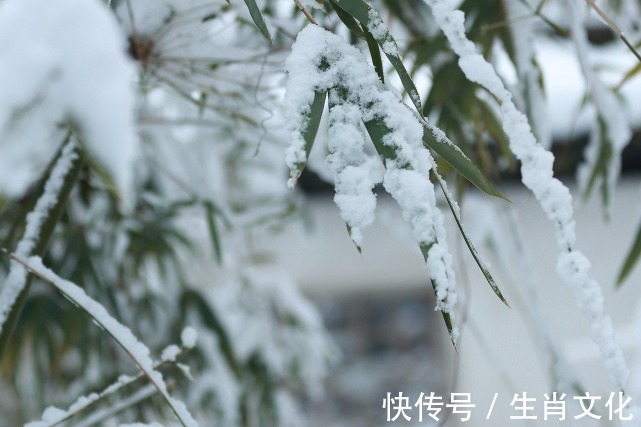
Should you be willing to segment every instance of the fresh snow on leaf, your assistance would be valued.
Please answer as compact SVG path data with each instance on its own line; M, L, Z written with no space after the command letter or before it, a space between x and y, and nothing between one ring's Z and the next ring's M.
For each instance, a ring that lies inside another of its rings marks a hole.
M359 248L362 243L362 230L373 222L376 204L373 187L381 181L386 191L392 195L402 208L404 219L410 223L417 243L428 249L426 260L430 276L435 284L438 309L449 314L452 319L457 298L452 260L447 246L442 214L436 206L434 187L428 177L435 160L423 145L423 125L415 115L382 83L362 53L339 37L311 24L300 33L286 64L289 76L285 101L285 108L293 142L287 153L287 162L291 169L305 156L302 132L306 124L307 111L316 91L329 91L329 131L327 164L333 172L336 191L335 200L348 227L353 241ZM371 154L371 146L366 146L365 130L373 140L379 155ZM387 29L375 26L369 30L379 34ZM451 332L454 341L458 333L455 327Z
M13 196L21 195L40 173L44 161L53 155L57 147L50 141L61 121L69 121L79 130L87 152L109 174L121 196L123 207L130 207L132 201L133 163L137 155L137 139L134 127L134 68L126 56L125 42L112 14L100 1L62 0L53 3L46 0L5 0L0 3L0 40L21 42L1 43L0 48L0 80L3 86L0 101L0 192Z
M33 210L26 217L25 231L15 250L16 256L25 257L31 256L35 248L44 223L57 202L59 194L64 184L65 177L78 157L75 143L69 142L63 148L60 156L56 162L45 184L43 193L39 198ZM16 262L12 262L9 273L0 291L0 333L2 333L4 324L18 297L25 287L27 279L27 272L23 266Z
M63 295L90 315L131 357L138 366L142 370L166 401L185 427L197 427L198 425L183 403L170 396L161 373L155 370L153 361L150 356L150 350L134 336L130 329L120 323L108 313L102 305L87 295L84 290L73 283L59 277L49 269L44 266L40 257L34 256L24 259L14 255L14 259L39 277L55 286Z
M552 169L554 156L537 143L527 119L515 106L510 93L505 87L493 67L476 50L475 46L465 35L465 14L456 8L453 2L446 0L424 0L431 8L437 23L446 36L453 50L459 57L459 66L470 81L480 84L496 97L500 104L504 130L510 141L510 149L522 163L521 170L523 183L532 191L541 205L549 220L555 224L557 242L560 252L557 267L557 271L566 284L573 290L579 306L589 320L593 339L600 349L607 375L614 386L621 390L625 386L629 373L621 351L615 341L610 318L604 312L601 289L597 283L588 276L589 262L582 253L573 249L576 239L573 215L572 198L568 189L558 179L554 178Z

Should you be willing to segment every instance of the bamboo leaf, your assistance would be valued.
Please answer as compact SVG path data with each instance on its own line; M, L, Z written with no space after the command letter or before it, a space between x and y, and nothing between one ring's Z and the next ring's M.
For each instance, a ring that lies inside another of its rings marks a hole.
M351 31L358 37L365 40L365 35L362 28L356 20L352 16L339 6L332 0L329 1L331 5L335 11L339 19L344 23L347 28Z
M441 311L442 316L448 332L448 334L456 351L458 351L457 347L456 342L453 337L453 323L450 314L444 311ZM423 255L424 260L427 261L427 257L430 247L425 245L420 245L420 249ZM430 278L430 282L436 295L436 285L434 281Z
M306 165L308 159L315 139L317 134L325 104L325 100L327 96L327 92L321 91L316 91L311 105L309 109L309 114L306 121L306 128L302 131L302 135L305 142L305 153L306 151L305 161L296 164L292 172L292 176L295 180L299 177Z
M369 134L379 155L387 159L394 159L397 157L393 147L383 144L383 139L386 134L390 132L389 128L385 124L382 118L379 117L364 123ZM450 337L455 348L456 348L456 343L453 337L453 325L451 317L449 313L441 311L442 316ZM421 243L420 248L425 260L427 261L427 255L430 247ZM433 280L430 279L433 288L436 293L436 286Z
M385 124L383 118L376 118L364 123L367 131L371 138L377 152L381 156L385 159L395 159L397 156L393 147L392 147L383 143L384 136L391 132Z
M436 172L435 175L458 227L461 234L471 254L484 276L486 280L494 292L505 305L509 307L508 303L502 294L498 286L492 276L487 266L474 246L471 240L465 231L463 227L461 219L457 209L456 210L451 199L451 194L447 191L446 186L441 176Z
M213 206L205 201L203 205L205 209L205 215L210 236L210 239L212 243L212 248L218 265L222 265L222 252L218 230Z
M11 258L22 265L25 269L52 285L70 301L89 315L97 325L101 327L127 353L158 391L182 425L186 427L194 424L193 419L184 406L169 395L161 375L153 369L153 363L149 357L148 350L133 334L129 329L112 317L102 305L87 295L84 290L72 282L62 279L42 264L42 259L38 257L31 257L26 260L11 253Z
M304 130L303 135L305 142L306 157L309 157L312 147L318 131L324 107L327 93L325 92L316 92L311 106L306 129Z
M641 226L639 226L635 240L627 255L620 272L617 281L617 287L620 287L625 280L631 272L641 256Z
M74 145L73 150L78 156L73 162L71 167L64 176L62 185L55 204L46 210L45 216L42 220L40 227L40 232L35 241L35 246L29 255L43 255L45 252L60 217L66 204L68 198L79 177L84 161L77 145ZM1 360L10 340L29 292L31 282L28 277L26 282L7 317L4 325L0 325L2 329L0 333L0 360ZM43 192L36 203L36 208L42 202L44 207L47 203L44 201L45 197ZM64 148L57 153L56 164L62 159ZM66 147L71 136L71 133L65 137L64 146ZM29 220L29 216L27 216L27 223ZM48 177L47 182L51 181Z
M384 83L384 73L382 59L380 52L379 46L377 44L375 39L365 26L363 26L363 31L370 53L375 70L379 77L382 83Z
M424 145L435 152L471 183L479 189L487 194L504 200L509 201L506 197L499 192L496 188L484 175L473 162L440 131L426 124L423 139Z
M272 43L272 38L267 27L264 19L261 12L257 5L255 0L244 0L247 6L250 13L252 19L255 24L261 32L270 43Z
M394 39L388 30L381 31L383 23L378 13L373 9L363 0L330 0L331 4L341 8L358 21L371 32L373 36L387 57L399 76L402 84L416 108L418 112L422 112L421 102L415 85L404 65L400 57L396 43ZM371 29L376 27L376 31Z

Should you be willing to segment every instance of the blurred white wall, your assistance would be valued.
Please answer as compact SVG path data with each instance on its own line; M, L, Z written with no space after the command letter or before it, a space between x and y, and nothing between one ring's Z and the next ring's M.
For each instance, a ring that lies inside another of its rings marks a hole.
M450 247L455 254L462 310L470 310L466 322L461 325L463 334L458 355L454 352L441 322L433 327L441 329L448 361L444 361L444 369L453 369L449 363L460 364L458 380L452 391L471 393L477 408L471 420L463 425L528 425L508 418L516 413L510 405L513 394L526 392L537 399L535 407L543 409L543 394L552 391L546 356L537 349L535 326L528 312L532 299L522 287L528 279L535 289L545 327L578 376L586 390L607 399L611 388L607 381L597 348L590 339L588 323L577 308L570 290L560 280L556 273L557 249L552 226L531 194L519 187L505 189L512 204L473 195L464 205L465 221L481 253L486 254L499 285L513 308L507 308L496 298L462 245L453 221L448 220L448 236ZM300 223L288 228L283 235L269 243L286 269L292 274L307 294L319 296L378 292L391 293L412 288L432 292L421 255L392 200L380 196L376 223L366 231L362 255L353 247L335 204L328 197L312 199L309 206L314 228L307 231ZM597 196L584 205L575 200L578 241L577 245L592 261L591 275L602 285L607 311L613 319L618 340L625 350L633 381L641 375L636 365L641 363L635 347L641 337L640 308L641 265L637 267L621 289L615 291L616 276L641 221L641 179L631 179L623 181L614 197L612 218L606 223ZM511 227L501 214L506 209L512 209L522 235L529 264L529 272L518 267L515 253L502 254L498 260L479 238L486 227L501 227L509 238ZM499 395L489 421L484 420L495 392ZM555 421L541 419L529 425L556 425ZM592 425L582 421L567 420L559 425ZM567 418L579 414L578 409L568 405Z

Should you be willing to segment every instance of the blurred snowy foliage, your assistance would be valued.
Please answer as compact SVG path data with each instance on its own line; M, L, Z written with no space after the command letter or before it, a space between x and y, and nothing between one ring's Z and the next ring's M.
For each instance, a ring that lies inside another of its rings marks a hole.
M445 240L440 188L469 248L494 291L502 297L488 269L465 234L457 202L470 183L491 195L501 196L492 183L519 170L555 227L561 253L559 269L588 315L614 385L624 388L627 372L603 308L599 285L586 274L590 263L574 247L574 221L569 191L553 175L551 118L545 114L548 83L540 64L540 46L561 40L573 47L586 80L583 109L591 113L590 140L577 173L583 197L598 187L606 210L620 170L622 154L631 137L631 109L622 94L641 69L617 37L609 43L632 60L605 71L585 31L608 26L581 0L440 1L436 0L275 0L232 2L221 0L58 0L0 0L0 237L3 247L23 258L38 257L60 277L75 283L149 348L170 390L203 425L273 426L302 425L302 403L321 397L324 375L337 354L318 313L260 244L303 215L303 196L287 188L288 165L293 185L305 166L336 186L336 200L356 246L367 246L366 228L373 220L379 183L397 200L425 258L443 320L455 343L456 288L452 262ZM19 425L31 420L74 415L74 424L173 422L171 411L140 378L129 356L82 311L42 281L25 279L27 270L4 256L0 272L0 426ZM622 28L633 47L641 41L638 3L612 0L601 5L609 18ZM322 27L303 30L312 20ZM66 164L61 177L51 172ZM635 264L634 249L626 266Z

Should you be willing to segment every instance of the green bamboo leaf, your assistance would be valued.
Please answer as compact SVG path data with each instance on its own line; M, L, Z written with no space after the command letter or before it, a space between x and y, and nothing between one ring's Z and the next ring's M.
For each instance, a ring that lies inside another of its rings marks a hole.
M384 83L384 73L382 60L379 47L375 39L365 26L362 26L365 37L370 53L375 70L379 77L382 83Z
M218 230L216 223L215 213L214 209L212 205L204 201L203 206L205 210L205 215L210 236L210 239L212 243L212 248L218 265L222 265L222 252Z
M339 19L344 23L347 28L351 31L358 37L365 40L365 35L362 28L359 24L352 16L339 6L333 0L329 0L331 5L335 11Z
M471 183L479 189L489 195L509 201L505 196L500 193L493 184L489 181L472 161L439 130L428 125L424 125L425 131L423 137L424 145L435 152Z
M305 142L306 157L309 157L313 144L317 134L321 119L325 103L327 92L317 92L315 94L314 99L311 106L306 128L303 133L303 137Z
M346 222L346 227L348 234L350 237L351 240L352 234L351 227ZM353 243L360 255L361 254L362 256L362 248L358 245L352 240Z
M299 177L306 165L308 159L315 139L317 134L324 108L327 92L321 91L316 91L311 105L309 109L309 114L306 119L306 128L303 130L302 135L305 142L305 153L306 151L305 161L296 164L292 173L292 177L295 179Z
M620 287L625 280L631 272L641 256L641 226L639 226L635 240L627 255L620 272L617 281L617 287Z
M390 132L389 128L385 124L383 118L376 118L364 123L369 134L379 155L387 159L394 159L397 157L393 147L383 144L383 139L386 134ZM452 337L453 325L450 314L446 312L441 311L443 319L453 344L456 349L456 343ZM420 248L425 260L427 261L427 256L430 247L426 245L420 245ZM434 281L430 279L433 288L436 293L436 289Z
M384 122L383 118L378 117L364 123L367 131L371 138L375 148L379 155L386 159L396 159L397 156L394 148L383 143L384 136L391 132L390 130Z
M124 350L148 379L165 401L182 425L186 427L192 424L188 418L192 416L176 405L176 401L170 396L161 377L156 376L153 366L149 366L148 361L138 357L140 353L140 346L144 346L132 332L125 326L112 317L102 305L87 295L82 287L61 278L43 265L41 258L32 258L24 259L14 254L10 254L11 258L22 265L27 271L53 286L66 298L82 310ZM41 265L31 265L36 262Z
M251 17L255 24L268 41L272 44L272 38L267 27L264 19L261 12L257 5L255 0L244 0L247 6L250 13Z
M483 261L463 227L458 211L454 207L453 203L451 199L451 194L447 191L446 186L441 176L437 172L435 175L458 227L461 234L472 256L486 279L486 280L494 292L505 305L509 307L508 303L504 297L486 265Z
M74 149L78 155L72 166L64 177L63 185L55 204L46 214L41 226L41 232L36 238L35 246L29 255L44 255L59 219L66 205L66 202L72 190L79 178L84 162L82 154L76 144ZM11 311L8 315L4 325L0 334L0 360L2 360L3 355L6 350L27 298L32 280L28 278L26 283L16 300ZM65 138L63 145L68 144L72 134L68 134ZM62 150L56 154L56 164L62 155Z
M333 5L337 5L354 18L370 31L381 48L398 74L403 85L418 112L422 112L421 102L415 85L404 65L400 57L396 43L389 31L382 31L383 23L377 11L373 10L364 0L330 0Z

